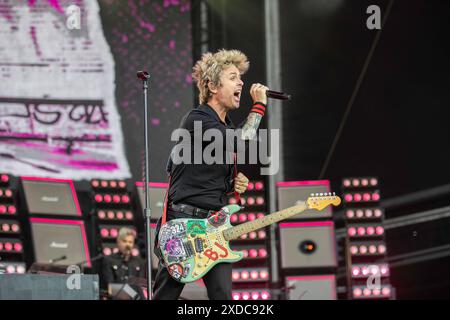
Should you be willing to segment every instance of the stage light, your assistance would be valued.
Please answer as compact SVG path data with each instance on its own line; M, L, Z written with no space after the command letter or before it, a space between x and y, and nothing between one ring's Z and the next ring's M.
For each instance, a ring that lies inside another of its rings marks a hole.
M360 181L357 179L353 179L352 182L353 187L358 187L360 185Z
M376 226L376 234L378 235L382 235L384 232L384 228L382 226L378 226L377 228Z
M372 196L372 201L378 201L380 200L380 196L379 193L373 193Z
M242 299L245 300L249 300L250 296L251 295L247 292L243 292L242 295Z
M258 213L257 215L257 219L260 219L265 217L265 214L263 213Z
M257 197L256 200L256 204L259 205L264 205L265 201L263 197Z
M100 212L99 210L97 214L100 220L101 218L102 220L106 218L106 214L103 210L100 210Z
M351 181L348 179L344 179L343 182L343 186L346 187L346 188L351 186Z
M238 218L239 217L235 214L232 214L230 218L230 222L233 223L237 222Z
M263 182L256 182L255 185L255 189L258 190L262 190L264 189L264 185Z
M111 188L116 188L118 184L117 183L116 181L110 181L109 185L110 185Z
M118 195L113 195L113 202L115 203L119 203L121 201L121 197Z
M237 202L235 198L234 197L230 197L232 198L229 198L229 204L236 204Z
M254 221L256 219L256 215L253 213L249 213L247 216L249 221Z
M233 271L232 274L232 280L235 281L240 279L240 273L236 271Z
M122 202L125 203L129 203L130 201L130 197L127 195L122 195Z
M14 244L14 251L19 252L21 252L23 249L23 247L21 243L17 242L15 243Z
M360 288L357 288L353 289L353 296L356 297L360 297L362 294L362 290Z
M354 217L355 216L355 212L352 210L347 210L346 213L347 218L351 218L350 219Z
M262 300L268 300L270 297L270 293L267 291L263 291L262 290L261 295Z
M258 253L259 257L263 258L267 257L267 250L264 248L262 248L258 250Z
M240 215L239 213L239 221L242 222L248 221L247 220L247 215L245 213L241 213Z
M120 181L118 182L119 188L126 188L126 182L124 181Z
M116 228L112 228L108 231L110 231L110 236L114 238L116 238L118 235L118 230Z
M119 221L120 220L124 219L124 213L121 211L117 211L116 213L116 217Z
M247 271L242 271L241 274L241 278L244 280L248 280L249 278L249 272Z
M254 183L253 182L249 182L247 188L248 191L252 191L255 187Z
M391 289L388 287L384 287L381 292L383 296L389 296L391 292Z
M260 278L263 279L268 279L269 275L268 271L262 270L260 272Z
M254 300L258 300L260 296L258 292L252 292L252 299Z
M247 200L247 204L250 205L254 205L255 203L255 199L252 197L248 197Z
M133 213L131 211L127 211L125 215L126 219L128 220L132 220L133 218Z
M233 300L240 300L241 298L241 297L240 293L233 293L232 298L233 296Z
M109 230L105 228L102 228L100 234L101 232L101 236L106 238L107 237L109 236Z
M344 198L346 202L350 202L353 201L353 197L352 194L346 194L344 197Z
M384 229L382 226L378 225L369 225L365 224L367 225L352 225L352 226L348 228L348 235L353 238L362 237L379 237L383 235L384 233Z
M115 215L113 211L108 211L107 213L108 219L114 219L115 217Z
M102 202L103 200L103 196L99 194L96 194L94 198L97 203Z
M373 288L373 289L363 286L354 286L352 291L353 295L353 298L358 299L372 299L389 298L391 294L391 287L388 285L381 285L383 286Z
M10 179L9 176L10 175L5 174L1 174L0 177L0 181L3 183L8 183Z
M265 239L266 237L266 232L264 230L260 230L259 232L258 230L258 238L261 239Z
M104 180L102 180L100 184L102 188L107 188L108 186L108 182Z
M255 249L250 249L249 251L249 255L251 258L255 258L258 257L258 251Z

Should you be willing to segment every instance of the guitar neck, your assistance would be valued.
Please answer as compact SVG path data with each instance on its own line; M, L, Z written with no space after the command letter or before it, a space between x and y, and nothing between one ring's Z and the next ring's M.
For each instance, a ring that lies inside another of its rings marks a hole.
M305 202L303 202L298 205L276 212L266 216L263 218L241 224L228 229L223 232L224 239L228 241L233 240L238 238L242 235L262 228L272 224L286 219L299 213L300 213L308 208Z

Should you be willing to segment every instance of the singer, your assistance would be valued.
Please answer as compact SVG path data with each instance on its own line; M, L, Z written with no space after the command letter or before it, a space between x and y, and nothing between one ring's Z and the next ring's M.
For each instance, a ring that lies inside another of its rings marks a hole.
M175 164L170 155L168 162L167 169L169 176L169 188L167 197L165 219L169 220L178 218L201 219L213 214L227 203L227 195L234 192L236 197L246 191L249 180L243 173L237 172L236 163L230 162L207 164L202 160L202 164L185 163ZM244 84L241 77L249 68L249 63L245 54L237 50L221 50L215 53L205 53L199 61L194 66L192 76L198 87L200 105L193 109L184 116L180 127L189 130L190 134L194 137L194 121L201 121L203 131L213 128L219 130L223 135L225 141L226 129L236 129L228 116L229 112L240 107L240 101ZM258 83L251 86L250 93L254 104L242 126L242 132L239 138L244 141L255 138L258 128L266 110L268 87ZM231 300L231 264L222 263L217 265L206 274L203 279L206 286L209 299ZM178 299L185 285L171 278L161 259L154 285L154 299ZM237 143L229 150L228 145L224 144L224 156L232 156L237 147ZM158 232L165 216L158 221L155 239L158 239ZM156 243L154 251L158 254L158 244ZM195 148L191 148L192 155ZM194 139L190 139L194 145Z
M108 284L117 283L127 283L130 277L136 277L145 278L145 265L142 258L132 256L131 251L134 247L136 235L134 230L127 228L120 228L117 240L117 245L119 252L103 258L102 267L102 287L106 289Z

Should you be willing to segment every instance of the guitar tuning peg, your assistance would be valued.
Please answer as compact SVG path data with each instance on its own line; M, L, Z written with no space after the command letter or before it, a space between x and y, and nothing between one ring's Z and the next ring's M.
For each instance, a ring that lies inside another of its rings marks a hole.
M314 197L314 193L311 193L310 196L313 197Z
M335 196L335 192L333 192L333 196Z

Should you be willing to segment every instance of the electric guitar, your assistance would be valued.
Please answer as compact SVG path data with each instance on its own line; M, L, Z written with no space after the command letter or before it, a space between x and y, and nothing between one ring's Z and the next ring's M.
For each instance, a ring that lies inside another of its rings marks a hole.
M231 250L228 242L238 238L242 235L288 218L308 209L322 210L329 205L339 206L341 199L337 196L329 194L315 194L297 205L271 214L259 219L234 226L230 224L230 216L242 208L235 204L225 206L218 211L211 214L205 219L176 219L168 221L161 227L158 238L160 251L169 273L175 280L184 283L192 282L201 278L214 266L219 263L232 263L243 259L243 253Z

